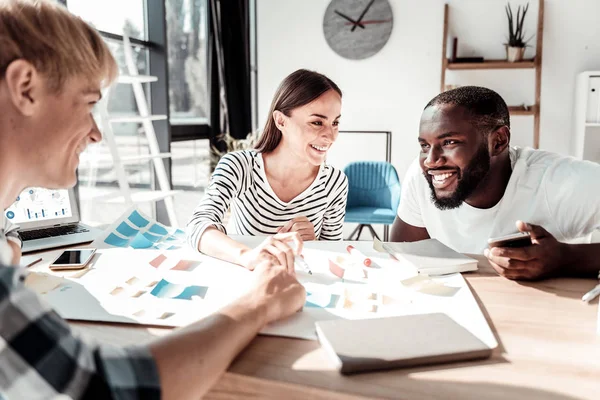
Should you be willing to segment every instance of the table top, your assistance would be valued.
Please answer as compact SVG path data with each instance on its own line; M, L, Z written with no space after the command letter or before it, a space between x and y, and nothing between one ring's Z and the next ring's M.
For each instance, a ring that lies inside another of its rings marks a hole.
M222 399L256 397L264 398L311 399L362 398L471 399L597 399L600 388L600 337L597 333L598 299L588 304L581 301L581 296L598 282L592 279L559 278L538 282L515 282L497 276L483 257L477 257L480 262L479 271L464 275L497 339L499 346L489 360L458 363L345 376L338 373L318 342L270 336L257 336L238 357L206 397ZM112 324L72 322L72 327L83 335L102 342L121 345L140 344L169 333L169 329Z

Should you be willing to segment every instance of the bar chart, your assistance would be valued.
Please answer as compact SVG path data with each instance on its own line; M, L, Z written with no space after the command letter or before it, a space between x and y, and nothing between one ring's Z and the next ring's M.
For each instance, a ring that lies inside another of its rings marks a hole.
M28 188L21 193L13 204L4 212L7 219L16 224L20 223L69 217L72 216L69 197L68 190L53 190L37 188Z

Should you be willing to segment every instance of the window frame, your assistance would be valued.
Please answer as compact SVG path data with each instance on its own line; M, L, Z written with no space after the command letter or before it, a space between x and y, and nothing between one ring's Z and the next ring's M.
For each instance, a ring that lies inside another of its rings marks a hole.
M148 60L149 74L157 77L158 81L151 84L148 95L149 105L151 113L167 115L167 120L154 122L156 135L160 153L169 153L172 138L171 125L169 121L169 104L168 71L166 25L166 8L163 0L144 0L144 12L146 36L147 40L131 37L130 41L132 45L141 47L148 51ZM154 202L155 217L160 223L167 223L169 219L163 201ZM123 35L99 30L100 35L104 38L123 43ZM171 189L172 185L171 159L166 157L163 161ZM152 189L156 189L158 185L156 177L152 181ZM58 0L64 5L68 8L68 0Z
M176 142L203 139L210 139L211 133L210 119L211 99L211 92L212 88L210 74L208 72L207 77L207 106L208 114L205 123L170 123L171 115L169 115L169 122L171 129L171 138L172 142ZM206 15L207 20L206 22L207 30L206 34L208 38L206 42L209 46L212 41L212 33L210 27L210 16ZM206 48L206 67L208 71L210 70L210 63L209 48ZM206 0L206 9L210 14L210 0ZM165 9L164 18L166 22L166 4ZM167 28L165 24L165 33ZM166 0L162 2L166 3Z

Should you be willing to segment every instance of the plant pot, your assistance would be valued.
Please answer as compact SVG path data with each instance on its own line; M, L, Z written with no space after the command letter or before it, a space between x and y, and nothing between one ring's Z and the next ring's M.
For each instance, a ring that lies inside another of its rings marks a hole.
M506 46L507 57L507 61L512 62L517 62L522 61L524 57L525 47L520 47Z

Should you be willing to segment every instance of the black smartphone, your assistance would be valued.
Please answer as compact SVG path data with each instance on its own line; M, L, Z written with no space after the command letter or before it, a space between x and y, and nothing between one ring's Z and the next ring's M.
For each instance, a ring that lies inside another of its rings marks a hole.
M52 270L77 269L82 269L89 263L97 249L89 248L85 249L72 249L63 251L50 265L49 268Z
M512 234L488 239L489 248L498 247L526 247L532 245L531 238L529 232L520 232Z

